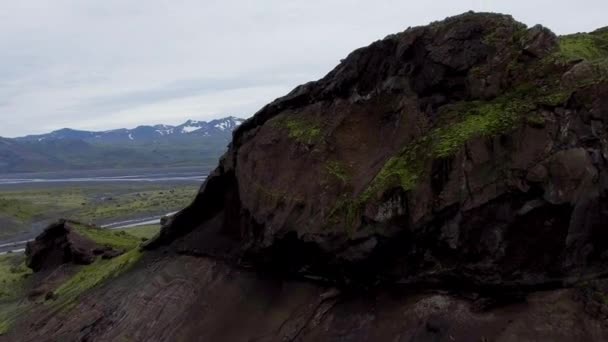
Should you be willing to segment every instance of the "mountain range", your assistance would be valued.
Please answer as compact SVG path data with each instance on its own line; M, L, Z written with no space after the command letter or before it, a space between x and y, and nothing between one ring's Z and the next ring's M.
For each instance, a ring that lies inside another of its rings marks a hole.
M242 123L245 119L230 116L210 121L189 120L177 126L167 125L141 126L131 129L124 128L104 131L89 131L64 128L49 133L15 138L0 138L0 173L51 171L61 171L75 169L105 169L139 167L156 167L161 165L188 166L215 163L217 159L225 150L232 136L232 131Z

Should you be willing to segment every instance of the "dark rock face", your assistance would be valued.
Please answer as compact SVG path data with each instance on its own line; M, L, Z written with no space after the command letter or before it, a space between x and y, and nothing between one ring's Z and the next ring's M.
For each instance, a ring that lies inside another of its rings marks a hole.
M373 291L350 293L312 283L263 278L253 272L242 271L210 258L181 255L163 259L154 265L154 272L141 268L129 273L79 300L71 311L50 311L34 324L26 322L14 333L8 336L7 341L150 341L268 341L502 341L606 341L608 334L605 321L607 305L603 303L596 289L543 291L528 296L527 301L519 301L507 306L491 303L485 298L459 298L443 293L425 293Z
M182 253L223 257L335 282L433 284L442 287L543 287L568 282L574 274L585 277L605 271L607 238L604 227L608 219L606 165L607 152L608 82L591 77L588 68L605 68L589 58L572 58L568 45L546 28L536 26L529 29L508 16L469 13L424 27L412 28L355 51L323 79L300 86L286 96L266 106L236 131L231 147L202 188L194 203L166 224L159 238L149 243L148 248L169 244ZM588 35L599 42L606 38L602 30ZM602 45L592 47L605 54Z
M33 241L27 243L26 248L26 265L35 272L53 270L63 264L70 263L84 265L91 264L99 254L103 258L112 258L123 253L107 247L101 246L89 239L79 234L70 227L71 223L65 220L60 220L50 225Z
M529 29L505 15L469 13L427 26L412 28L354 52L324 78L301 86L262 109L235 132L230 148L191 205L165 221L158 237L146 243L143 259L127 272L79 297L78 304L64 311L45 306L17 324L9 338L24 341L55 340L232 341L607 341L606 270L608 203L607 195L608 119L608 29L560 38L539 25ZM63 234L49 233L42 240L66 244ZM41 242L30 250L47 250Z

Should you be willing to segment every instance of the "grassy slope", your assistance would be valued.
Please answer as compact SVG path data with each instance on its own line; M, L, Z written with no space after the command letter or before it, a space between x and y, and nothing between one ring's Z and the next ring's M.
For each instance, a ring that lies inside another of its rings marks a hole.
M136 228L133 235L127 230L119 230L115 231L90 227L82 225L71 224L71 226L83 235L102 245L125 250L124 254L112 259L106 260L99 258L91 265L73 266L73 274L52 291L55 295L55 299L35 302L24 299L30 285L27 280L32 271L25 266L25 254L11 254L0 256L0 334L5 333L19 316L25 314L30 310L35 310L40 304L52 310L62 310L75 304L80 295L131 268L142 256L139 246L142 237L149 237L158 231L159 226L144 226Z
M33 272L25 266L25 258L23 254L9 254L0 256L0 334L6 332L10 327L11 323L23 313L27 306L23 299L25 298L28 278Z
M148 225L144 226L141 226L129 228L122 229L116 230L119 231L123 231L131 235L143 240L147 240L151 238L155 235L160 231L160 225Z

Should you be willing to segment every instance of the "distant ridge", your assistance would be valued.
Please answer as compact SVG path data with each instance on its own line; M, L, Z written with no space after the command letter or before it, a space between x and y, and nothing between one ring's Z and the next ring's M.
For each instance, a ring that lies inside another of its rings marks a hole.
M33 142L38 142L56 140L82 140L91 143L109 143L139 141L147 141L185 134L210 136L217 135L223 136L230 133L244 121L244 119L232 116L208 121L189 120L181 124L176 126L160 124L152 126L142 125L132 129L123 128L103 131L93 131L77 130L69 128L60 129L49 133L37 135L29 135L22 137L15 138L16 141Z
M24 172L110 169L141 167L194 166L215 164L220 155L224 152L232 136L232 131L242 123L244 119L232 116L209 121L189 120L177 126L167 125L141 126L131 129L126 128L103 131L87 131L64 128L46 134L32 135L10 139L0 137L0 173L13 173Z

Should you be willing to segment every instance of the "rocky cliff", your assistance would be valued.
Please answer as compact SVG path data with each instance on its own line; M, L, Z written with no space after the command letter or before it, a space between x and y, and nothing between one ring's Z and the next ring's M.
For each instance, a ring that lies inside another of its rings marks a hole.
M540 286L569 282L572 275L593 277L605 271L608 206L606 196L608 93L608 30L559 38L543 26L528 28L505 15L466 14L424 27L412 28L355 51L323 79L299 87L290 94L266 106L236 132L230 149L191 206L180 213L153 245L171 244L179 252L232 258L338 283L387 283L410 284L430 283L439 286Z
M35 315L37 331L30 339L50 334L61 339L132 340L306 340L391 341L552 340L607 340L604 276L607 272L608 172L608 30L559 37L540 25L529 28L505 15L468 13L423 27L411 28L353 52L323 79L306 84L266 106L236 130L230 147L191 205L169 220L158 237L148 243L140 265L83 297L81 303L57 321Z

